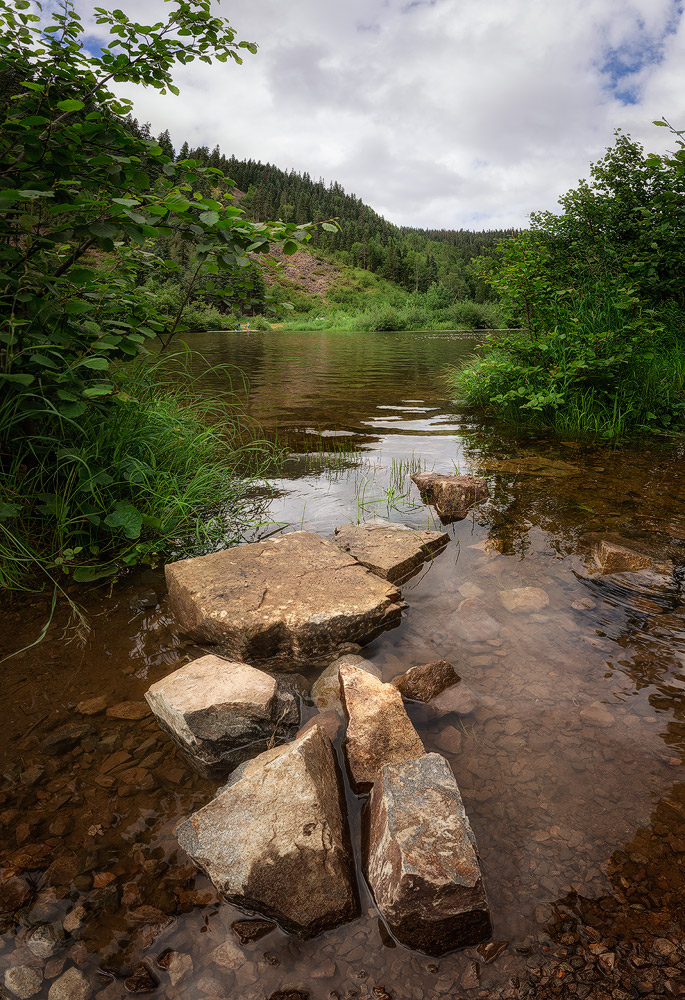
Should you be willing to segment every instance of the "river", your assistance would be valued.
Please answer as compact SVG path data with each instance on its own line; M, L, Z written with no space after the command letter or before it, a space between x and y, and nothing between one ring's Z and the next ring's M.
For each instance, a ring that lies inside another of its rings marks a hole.
M500 954L472 949L436 960L407 950L389 936L362 884L362 917L307 943L277 931L245 948L245 963L237 970L215 963L211 954L229 935L241 912L220 900L210 883L194 869L175 841L174 824L209 799L217 784L196 776L150 717L130 718L150 684L202 651L181 636L167 607L161 568L135 572L112 588L95 588L84 600L92 628L84 647L69 641L60 612L42 644L5 663L2 702L3 779L0 818L5 858L0 890L3 970L26 967L45 977L33 996L47 997L51 983L73 964L86 976L99 1000L129 996L124 981L144 961L157 984L153 994L175 1000L266 1000L276 989L305 989L315 999L391 996L395 1000L453 997L634 997L651 994L685 995L682 946L685 900L685 610L680 573L600 574L589 563L582 541L587 532L620 534L685 554L685 475L677 443L620 451L509 433L477 418L451 399L445 373L473 352L475 341L459 334L272 333L194 335L198 371L221 363L246 372L249 392L237 376L231 383L251 417L290 454L249 537L304 528L331 538L336 526L377 516L416 527L440 526L408 478L412 471L470 472L487 478L491 498L463 521L448 525L449 547L402 588L408 607L401 624L364 649L388 681L412 665L443 658L452 662L473 695L474 711L446 722L411 712L426 746L449 758L476 836ZM453 629L456 606L477 595L501 625L497 639L466 644ZM3 646L11 652L34 636L46 610L37 596L5 607ZM533 613L507 611L500 592L517 587L541 588L550 602ZM215 394L229 390L228 368L206 374L204 384ZM169 949L185 956L180 980L157 962ZM76 704L104 695L109 713L78 714Z

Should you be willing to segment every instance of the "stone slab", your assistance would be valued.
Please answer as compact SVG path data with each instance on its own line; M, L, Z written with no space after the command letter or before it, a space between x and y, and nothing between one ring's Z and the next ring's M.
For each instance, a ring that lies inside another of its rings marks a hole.
M404 604L396 587L378 578L332 542L312 533L300 531L262 542L243 545L209 555L168 564L165 569L171 607L185 632L196 641L215 645L220 653L252 664L268 663L274 669L293 671L302 665L330 662L331 654L350 642L364 644L399 623Z
M412 529L400 524L372 522L367 524L341 526L335 529L336 540L341 549L348 552L364 566L378 576L395 583L405 580L422 566L424 562L442 550L451 538L446 532Z
M360 911L347 824L343 810L343 789L332 745L324 731L317 726L276 754L250 763L250 770L240 780L223 788L210 803L180 823L176 831L180 844L230 902L255 911L306 938L354 918Z
M474 838L452 770L441 755L432 753L418 759L384 766L372 790L365 814L364 831L364 869L381 914L398 940L409 947L437 956L479 942L491 936L491 923Z

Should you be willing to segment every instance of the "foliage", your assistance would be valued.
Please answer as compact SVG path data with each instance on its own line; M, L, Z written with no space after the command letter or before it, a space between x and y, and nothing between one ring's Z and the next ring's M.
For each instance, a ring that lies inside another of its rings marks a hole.
M664 432L685 424L685 293L681 279L685 262L685 148L681 133L674 133L679 148L673 154L645 156L642 147L619 132L615 144L591 170L591 179L561 198L562 215L533 214L531 230L501 245L493 259L478 265L500 294L509 320L525 323L526 330L518 335L489 340L481 357L453 376L455 387L470 403L491 408L506 419L541 424L566 434L574 432L615 439L637 432Z
M211 15L209 0L171 0L167 18L149 26L130 20L121 12L96 8L96 22L112 39L95 53L83 45L83 24L69 1L45 24L27 0L0 0L0 305L3 318L0 361L0 448L3 498L0 513L6 545L37 531L39 552L46 552L32 506L50 523L81 532L71 513L65 518L42 494L58 496L78 483L95 484L102 471L92 443L105 440L120 465L105 474L118 484L128 475L125 452L109 436L111 427L124 431L149 418L149 404L126 390L120 370L156 339L164 348L183 325L183 313L198 281L208 293L218 289L223 277L249 265L251 256L266 253L274 239L290 254L309 238L310 226L249 221L230 200L229 185L221 172L187 159L174 163L159 144L135 134L125 117L132 106L111 92L110 82L131 82L174 93L173 66L198 60L241 61L241 50L255 51L253 43L237 42L228 21ZM192 273L184 276L182 298L165 323L154 315L154 297L143 285L150 273L179 271L179 262L155 254L157 241L173 238L193 245ZM116 559L111 540L119 538L121 559L128 561L132 548L125 536L110 532L123 498L114 490L105 490L92 522L87 546L73 544L60 526L60 546L79 553L75 562L63 561L63 568L101 558L103 550ZM158 515L140 508L150 531ZM16 553L14 565L28 567Z

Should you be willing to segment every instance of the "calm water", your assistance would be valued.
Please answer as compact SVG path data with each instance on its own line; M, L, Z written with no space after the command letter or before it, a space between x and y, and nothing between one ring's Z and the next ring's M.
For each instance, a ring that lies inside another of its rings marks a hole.
M474 712L437 723L417 714L413 719L428 749L444 753L454 768L480 849L496 939L508 945L492 962L472 949L436 961L394 945L363 887L361 919L306 943L276 931L245 949L241 968L225 968L212 955L241 913L220 899L175 843L173 828L179 818L208 800L215 786L193 774L148 715L141 720L75 713L75 704L104 693L109 707L140 700L149 685L201 651L180 636L168 611L161 571L148 571L88 597L92 631L84 650L68 642L56 620L45 643L6 665L2 697L4 781L0 795L0 821L5 860L0 883L0 911L5 909L0 966L36 968L45 977L36 997L47 997L51 982L72 965L78 965L102 1000L129 995L124 981L144 961L153 977L154 994L182 1000L263 1000L279 989L308 990L313 1000L349 997L431 998L472 996L629 998L650 994L685 995L682 942L685 907L685 786L682 768L685 728L685 606L678 573L598 576L585 565L582 534L606 531L648 539L676 556L685 550L685 485L682 458L675 447L617 453L559 442L508 439L450 400L445 370L471 353L474 342L452 334L206 334L193 341L208 363L240 366L250 380L247 411L292 452L268 508L269 527L256 526L252 535L304 528L332 537L335 526L379 516L419 528L436 524L407 475L421 468L482 474L490 483L491 500L464 521L448 526L452 544L403 590L409 606L401 626L381 636L365 650L389 680L415 663L449 659L473 693ZM500 625L498 638L482 643L464 643L454 628L457 604L477 594ZM33 634L44 610L38 599L10 607L4 615L6 647L18 648ZM550 603L535 614L508 612L500 591L525 585L544 589ZM173 976L156 961L170 949L187 957ZM213 373L206 383L217 391L228 390L227 373Z

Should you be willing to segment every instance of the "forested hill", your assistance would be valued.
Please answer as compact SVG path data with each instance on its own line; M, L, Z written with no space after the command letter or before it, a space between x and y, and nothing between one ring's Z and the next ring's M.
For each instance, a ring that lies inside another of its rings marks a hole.
M425 291L434 283L444 285L455 299L470 298L480 301L491 296L492 292L484 286L470 265L471 260L490 250L502 237L513 234L513 230L494 230L475 232L464 230L427 230L396 226L385 219L353 194L348 194L339 183L312 179L309 174L283 170L275 165L225 156L217 145L211 150L206 146L192 148L186 141L178 151L173 150L169 135L166 131L157 138L165 151L179 159L191 158L221 170L234 181L241 193L240 206L248 216L258 221L274 219L298 223L337 219L340 227L339 233L317 230L309 246L324 250L340 263L353 265L376 273L408 290Z

